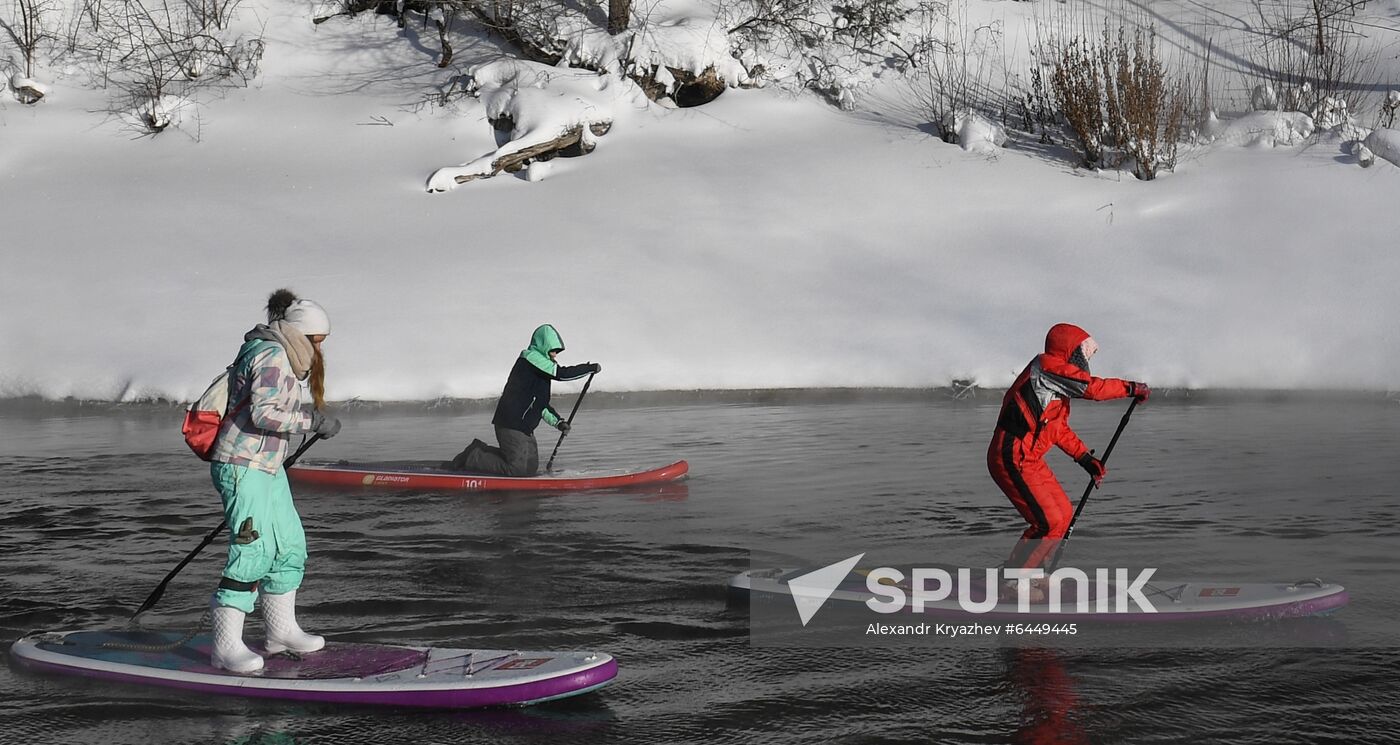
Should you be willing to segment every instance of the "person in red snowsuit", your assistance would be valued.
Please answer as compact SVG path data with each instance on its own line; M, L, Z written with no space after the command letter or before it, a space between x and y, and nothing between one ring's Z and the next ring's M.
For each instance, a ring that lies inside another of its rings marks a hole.
M1089 473L1097 486L1107 471L1069 426L1070 399L1108 400L1132 396L1144 402L1151 392L1146 384L1119 379L1093 377L1089 371L1089 360L1097 350L1097 344L1087 332L1071 323L1054 325L1047 334L1044 353L1035 357L1006 392L988 452L989 473L1028 524L1008 564L1022 568L1043 568L1057 540L1065 536L1073 514L1072 503L1043 458L1052 446L1057 446Z

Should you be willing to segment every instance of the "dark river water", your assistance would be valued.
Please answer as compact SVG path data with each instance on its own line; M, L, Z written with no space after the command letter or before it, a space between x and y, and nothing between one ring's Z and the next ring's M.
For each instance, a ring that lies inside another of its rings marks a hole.
M667 489L541 495L297 489L311 553L299 617L307 629L343 641L530 649L597 649L617 656L621 672L610 686L585 696L524 709L448 712L298 705L205 696L36 674L11 663L0 671L0 743L38 743L674 743L936 742L941 743L1337 743L1393 741L1400 716L1400 647L1392 626L1400 605L1386 588L1400 544L1400 402L1383 397L1157 398L1136 411L1111 459L1109 478L1087 508L1074 538L1172 536L1176 559L1195 572L1247 561L1252 540L1294 541L1325 558L1315 568L1352 589L1353 603L1331 618L1349 641L1329 646L1069 649L776 648L750 642L748 610L726 602L725 580L750 566L751 554L817 535L836 561L873 544L935 544L942 537L986 536L1009 546L1023 526L985 471L985 447L997 413L994 400L885 395L792 401L779 397L640 405L621 396L585 404L555 464L566 469L656 466L685 458L691 478ZM205 465L184 449L174 407L0 405L0 636L12 640L32 631L120 626L156 583L221 519ZM445 458L490 429L488 411L362 407L348 411L340 437L317 445L306 457L370 459ZM146 625L185 628L197 621L224 561L219 541L178 576ZM1085 442L1102 449L1125 409L1122 401L1076 404L1074 422ZM1051 462L1076 498L1085 477L1069 460L1052 453ZM542 430L544 458L555 440Z

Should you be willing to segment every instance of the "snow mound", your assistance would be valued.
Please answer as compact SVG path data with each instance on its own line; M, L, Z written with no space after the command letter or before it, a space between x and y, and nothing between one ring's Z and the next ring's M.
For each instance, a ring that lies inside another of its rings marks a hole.
M1400 130L1378 128L1370 133L1363 142L1363 146L1371 151L1374 155L1384 159L1395 165L1400 165Z
M1232 120L1210 122L1212 139L1221 144L1239 146L1268 147L1294 146L1300 144L1313 133L1315 127L1314 120L1306 114L1299 112L1275 111L1255 111Z
M1329 96L1318 102L1309 114L1319 129L1331 129L1347 125L1352 122L1347 102L1339 98Z
M514 123L509 146L524 146L549 139L573 126L612 122L618 103L645 102L645 97L636 85L618 77L589 70L549 66L533 62L506 58L476 66L469 70L474 92L484 105L488 119L493 121L508 120Z
M958 143L965 151L979 153L993 153L1003 146L1007 139L1006 129L1001 125L977 113L965 109L946 115L944 123L945 128L950 128L958 137Z
M159 132L173 125L178 127L183 120L183 112L189 107L193 107L193 103L187 98L180 96L166 94L157 98L146 101L130 114L138 121L141 128L154 132Z
M1369 167L1374 164L1375 157L1374 153L1361 142L1354 143L1353 152L1359 163L1363 168Z
M613 36L584 19L575 19L576 26L562 35L567 41L561 64L588 67L620 75L632 73L652 73L668 94L675 92L675 81L670 71L675 70L698 76L711 67L729 87L751 84L749 72L731 53L724 29L713 16L684 15L668 19L652 19L645 26Z
M639 68L672 68L698 75L712 66L731 88L750 83L749 74L741 62L732 55L724 28L713 18L684 17L648 26L643 33L637 33L632 40L631 59Z

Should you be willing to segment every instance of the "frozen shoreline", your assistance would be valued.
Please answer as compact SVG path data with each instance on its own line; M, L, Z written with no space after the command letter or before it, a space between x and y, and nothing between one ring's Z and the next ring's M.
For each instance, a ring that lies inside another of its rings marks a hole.
M387 19L373 16L316 26L304 22L305 7L276 0L256 3L276 19L258 84L208 104L197 140L174 131L134 141L92 119L102 96L63 77L42 105L0 110L9 139L25 145L6 160L0 200L22 218L7 222L0 286L0 396L121 400L189 400L226 366L272 290L283 285L325 306L336 329L327 349L332 398L386 401L493 398L534 326L553 322L569 345L564 360L606 365L591 391L943 386L969 378L991 388L1010 384L1058 321L1080 324L1100 342L1102 372L1167 388L1399 390L1400 334L1391 320L1400 255L1391 250L1399 169L1387 161L1359 168L1342 132L1324 131L1297 145L1193 144L1176 169L1147 184L1117 170L1089 171L1023 137L988 156L930 137L926 119L891 91L852 112L771 89L733 90L699 109L629 109L591 156L550 160L551 177L538 183L507 176L428 196L422 180L436 168L476 158L498 147L482 101L405 109L404 103L463 70L440 70ZM1037 4L977 2L979 14L1007 19L1006 38L1022 39ZM1201 8L1169 2L1153 8L1193 24ZM487 60L494 46L459 49L461 66ZM408 77L380 79L387 64Z

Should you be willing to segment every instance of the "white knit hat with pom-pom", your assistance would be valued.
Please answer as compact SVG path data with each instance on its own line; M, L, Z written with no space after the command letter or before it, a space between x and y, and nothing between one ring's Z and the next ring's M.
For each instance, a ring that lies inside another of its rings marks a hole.
M284 316L284 320L295 326L306 336L327 335L331 333L331 324L326 312L320 305L313 301L304 299L298 299L290 305Z
M327 335L331 332L331 325L327 314L323 308L314 301L298 298L288 289L279 289L270 295L267 308L269 324L275 321L284 321L294 326L306 336Z

